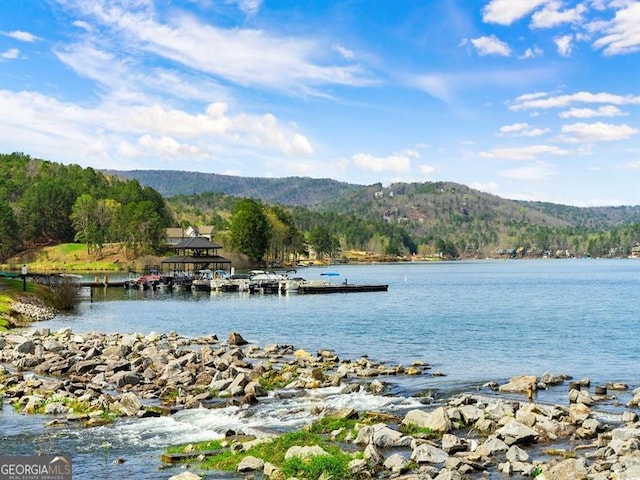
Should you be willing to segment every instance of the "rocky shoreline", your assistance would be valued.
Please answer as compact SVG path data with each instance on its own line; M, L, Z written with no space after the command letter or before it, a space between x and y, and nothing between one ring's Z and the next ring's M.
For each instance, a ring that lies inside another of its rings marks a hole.
M171 414L180 409L240 405L250 408L274 391L279 395L294 395L325 387L339 387L345 396L363 389L374 395L385 395L390 377L422 375L432 374L428 364L417 362L409 366L380 364L366 357L342 361L330 350L320 350L314 354L290 345L267 345L262 348L248 343L241 335L232 331L223 342L214 335L190 338L175 334L131 334L75 333L68 327L52 333L47 327L20 333L10 332L0 333L0 390L5 402L23 414L50 414L49 427L78 422L86 427L109 424L119 417L138 418ZM535 401L535 390L568 383L568 376L547 375L518 377L503 385L487 384L487 396L471 393L456 396L443 405L413 409L400 417L377 415L378 422L360 421L366 412L348 411L323 411L321 415L356 419L355 427L341 440L357 452L349 463L349 478L391 478L437 480L491 478L494 473L547 480L575 479L628 480L640 478L640 423L638 419L640 388L635 389L624 413L614 418L598 415L597 403L608 396L600 390L591 395L587 379L570 383L566 405L547 405ZM239 462L238 471L276 479L285 477L267 458ZM253 443L229 442L235 452L249 451ZM500 397L502 393L520 393L522 402ZM321 450L303 451L303 456L324 455ZM614 383L609 390L624 389L628 386Z

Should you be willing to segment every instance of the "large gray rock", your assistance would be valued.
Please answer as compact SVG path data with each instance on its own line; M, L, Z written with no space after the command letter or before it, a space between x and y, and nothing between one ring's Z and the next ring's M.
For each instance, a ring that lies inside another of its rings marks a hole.
M499 387L499 391L503 393L527 393L532 385L536 385L537 381L537 376L524 375L511 378L509 382Z
M118 388L121 388L127 385L136 385L140 383L139 377L135 374L129 371L121 371L112 376L112 382L115 383Z
M25 354L33 354L35 351L35 343L31 340L26 340L17 345L16 350L17 352Z
M477 454L489 457L493 456L495 453L508 451L509 447L508 445L496 436L491 436L482 444L477 448L476 452Z
M453 454L459 452L467 450L468 445L466 441L455 435L449 434L444 434L442 437L442 449L449 454Z
M202 480L202 477L199 476L189 471L185 471L177 475L172 476L168 479L171 480Z
M374 466L378 465L382 462L384 458L375 446L369 443L365 448L363 453L364 457L367 461L370 466Z
M462 480L463 478L461 473L456 470L442 470L434 480Z
M410 464L410 460L399 454L395 453L388 457L385 461L383 465L385 469L389 470L393 473L397 474L401 473L409 468Z
M399 432L384 425L382 428L375 428L372 436L371 443L378 448L385 448L409 446L411 443L412 437L406 436Z
M245 456L240 462L237 467L237 471L241 472L245 472L258 471L264 469L264 461L259 458L251 456Z
M496 436L504 441L508 445L518 444L518 445L534 443L538 440L539 436L538 432L515 420L512 421L495 432Z
M69 408L58 402L52 402L45 405L44 413L48 415L58 415L65 414L69 412Z
M142 409L141 403L138 397L134 393L130 392L125 392L119 399L120 406L120 410L125 416L132 417L137 416Z
M440 464L445 462L450 456L443 450L428 444L421 444L416 447L412 452L411 456L411 460L420 463Z
M105 348L104 347L103 354L105 357L114 358L123 358L127 356L131 351L130 347L125 345L113 345Z
M481 409L474 405L461 405L458 409L463 420L466 425L471 425L484 417L484 413Z
M529 458L528 453L524 450L513 444L509 449L506 454L506 458L509 462L513 463L520 462L527 462Z
M385 424L380 423L370 426L361 427L354 442L356 444L366 445L370 444L376 447L381 448L396 447L407 446L411 444L411 438L401 433L386 426Z
M353 475L359 477L366 472L368 468L368 462L364 459L354 459L349 462L348 465L349 472Z
M567 459L552 467L547 471L545 471L545 477L551 480L586 480L588 476L584 461L584 459Z
M45 351L52 351L56 352L61 350L64 349L64 346L54 338L46 338L42 343L42 345Z
M311 446L293 446L289 448L285 454L285 459L290 459L296 457L304 460L315 456L328 455L328 453L318 445Z
M618 440L625 441L630 440L636 438L640 438L640 427L625 427L623 428L617 428L612 430L611 434L613 440Z
M239 333L235 332L230 332L228 336L228 344L234 346L238 346L247 345L248 343Z
M435 432L448 432L452 429L452 424L448 414L444 407L440 407L429 413L427 413L421 410L410 410L405 416L402 423L406 425L410 425L412 424L422 428L427 428Z

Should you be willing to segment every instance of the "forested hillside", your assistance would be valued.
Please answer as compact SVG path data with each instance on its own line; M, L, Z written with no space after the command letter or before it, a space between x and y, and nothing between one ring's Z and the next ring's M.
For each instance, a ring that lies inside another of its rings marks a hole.
M276 179L245 178L181 172L162 172L165 187L184 182L205 192L164 197L150 185L143 186L144 179L125 179L123 175L113 176L75 165L66 166L15 153L0 156L0 259L5 259L18 249L40 244L79 241L98 251L104 243L118 243L135 251L161 251L166 226L211 225L215 226L215 241L223 245L226 252L239 252L259 263L277 263L295 261L312 251L321 256L348 261L355 250L385 260L415 257L458 258L568 256L626 257L640 240L640 206L583 208L535 202L511 201L450 182L407 183L361 186L295 177Z
M346 193L360 190L362 186L345 183L329 179L316 179L305 177L266 178L240 177L207 173L180 171L150 170L134 170L132 171L109 171L108 173L131 179L136 179L142 184L153 188L165 196L211 192L223 193L237 197L252 198L283 205L317 207L329 201Z
M0 154L0 262L4 260L21 248L38 245L78 241L87 244L89 248L100 249L103 244L113 242L122 243L123 247L133 249L156 248L164 242L165 230L173 221L161 195L151 187L142 187L137 180L124 180L107 176L90 168L82 168L77 165L64 165L34 158L21 153Z
M553 256L558 255L627 256L634 245L640 241L640 206L604 207L583 208L539 202L524 202L505 199L450 182L400 183L384 187L379 184L367 186L352 185L333 191L336 182L329 180L315 180L313 186L321 191L334 193L319 203L297 200L308 184L308 179L293 177L283 179L268 179L215 176L190 172L187 178L208 178L212 183L192 183L206 189L195 195L178 195L168 200L178 219L216 224L223 229L232 209L234 191L268 203L273 202L268 186L277 180L288 184L281 191L282 204L294 206L290 210L297 228L307 233L316 227L326 229L341 250L358 249L385 255L406 255L417 252L426 255L481 257L490 256ZM177 184L177 179L184 178L182 171L172 180L173 172L164 172L163 184ZM225 191L226 183L217 181L220 177L233 182L233 191ZM138 177L138 172L128 172L144 183L144 178L156 180L157 175ZM285 198L283 192L297 192ZM310 197L321 198L315 193L309 193ZM207 189L218 194L206 193Z

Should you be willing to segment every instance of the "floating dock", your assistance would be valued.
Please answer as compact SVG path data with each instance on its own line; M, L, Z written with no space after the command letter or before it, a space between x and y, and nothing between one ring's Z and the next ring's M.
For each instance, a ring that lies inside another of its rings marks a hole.
M365 292L380 292L388 290L388 285L384 284L363 285L353 284L335 284L313 285L307 285L301 284L298 288L297 292L301 294L317 294L340 293Z

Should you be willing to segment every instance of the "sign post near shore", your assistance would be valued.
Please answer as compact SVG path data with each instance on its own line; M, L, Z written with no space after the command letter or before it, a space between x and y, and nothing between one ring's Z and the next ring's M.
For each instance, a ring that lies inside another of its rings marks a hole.
M23 281L23 291L26 292L26 283L27 271L27 267L24 263L21 269L21 274Z

